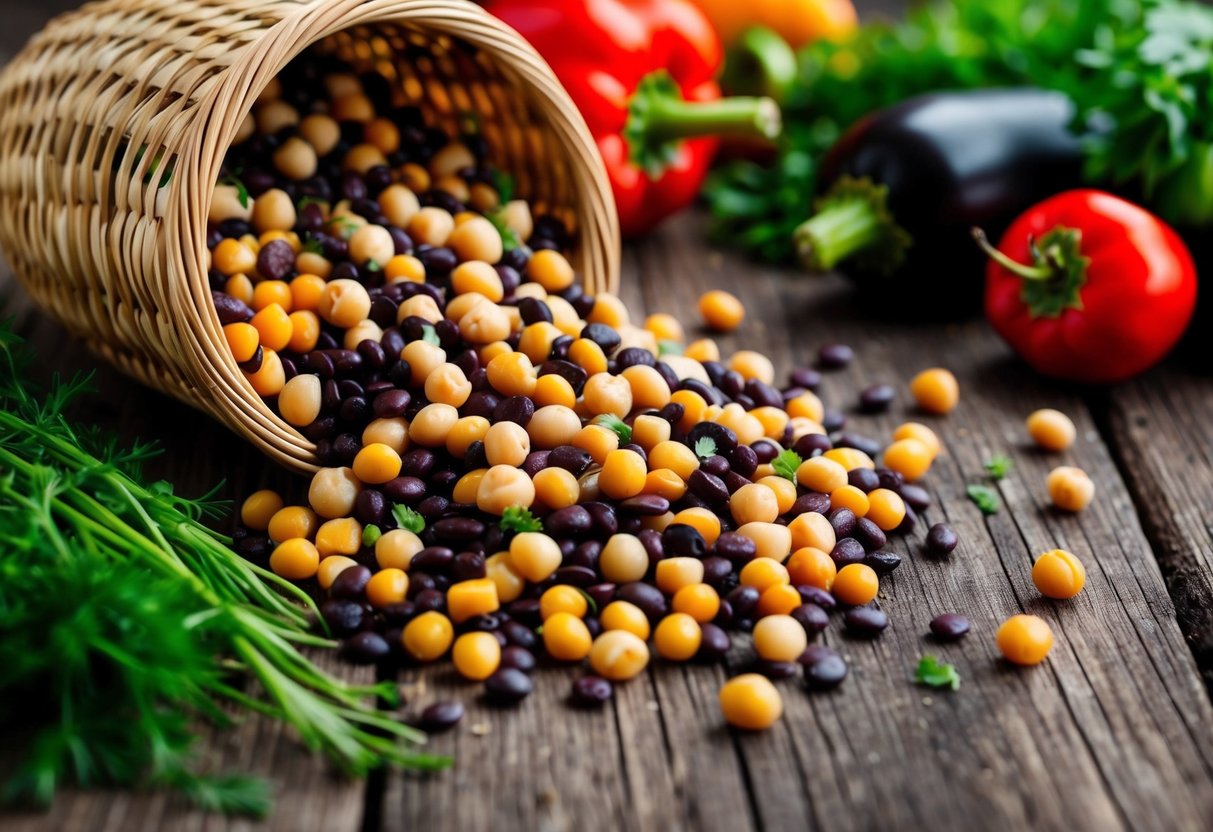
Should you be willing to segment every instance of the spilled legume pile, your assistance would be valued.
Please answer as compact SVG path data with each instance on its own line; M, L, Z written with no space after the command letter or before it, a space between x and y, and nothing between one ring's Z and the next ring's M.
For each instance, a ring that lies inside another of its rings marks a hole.
M617 296L583 292L568 258L576 218L548 215L515 196L509 175L488 163L486 143L473 132L453 140L410 107L397 106L385 82L313 60L288 69L262 98L229 155L212 204L208 239L215 304L234 357L258 393L315 444L321 464L302 505L287 505L276 492L257 492L241 506L237 550L286 578L319 586L325 623L351 662L410 665L448 659L494 703L511 704L526 698L538 659L589 666L572 684L570 701L583 707L609 701L614 685L643 673L654 652L664 661L721 661L738 633L747 633L757 656L754 671L728 681L719 698L725 718L739 728L765 728L782 714L781 696L770 680L802 675L809 689L831 689L844 681L848 665L836 651L810 642L837 608L846 631L875 638L890 622L876 601L881 579L902 562L889 538L904 534L931 500L920 481L942 448L936 434L922 423L903 423L885 443L844 431L844 418L818 398L819 373L848 365L854 353L841 343L822 347L817 369L797 369L780 385L770 359L746 350L723 359L713 339L688 340L676 318L657 314L635 324ZM949 371L934 368L914 379L910 389L925 411L942 415L957 405L960 389ZM1040 661L1045 637L1034 619L998 632L1013 660ZM702 298L699 311L710 328L730 332L745 316L737 297L715 291ZM1056 598L1077 591L1072 563L1056 553L1039 573ZM464 713L459 703L436 703L421 716L427 729L451 727ZM943 614L931 626L940 641L962 638L970 624L960 615ZM865 389L860 410L882 412L894 398L891 386ZM936 525L927 537L928 549L944 555L958 544L953 530Z

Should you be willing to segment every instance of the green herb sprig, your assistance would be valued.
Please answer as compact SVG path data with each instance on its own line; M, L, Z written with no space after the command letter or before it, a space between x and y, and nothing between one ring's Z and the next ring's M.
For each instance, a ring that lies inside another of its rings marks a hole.
M542 521L528 509L520 506L511 506L504 509L499 525L503 531L516 533L527 532L541 532L544 528Z
M793 449L786 449L776 456L772 462L772 466L776 474L790 480L795 481L797 472L803 460Z
M958 690L961 682L960 676L955 667L951 664L941 662L934 657L928 655L921 658L915 669L915 681L919 684L939 688L948 688L952 690Z

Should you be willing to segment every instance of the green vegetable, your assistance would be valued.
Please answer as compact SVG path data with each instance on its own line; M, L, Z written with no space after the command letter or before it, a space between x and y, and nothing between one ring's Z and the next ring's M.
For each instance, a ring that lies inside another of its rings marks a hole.
M918 663L915 670L915 681L919 684L940 688L949 688L953 690L958 690L960 686L960 677L954 665L940 662L934 656L923 656Z
M667 355L682 355L684 352L683 345L676 341L664 339L658 341L658 353L659 357Z
M327 675L300 653L300 647L331 647L334 643L307 632L316 606L302 590L243 559L200 521L218 507L206 497L192 500L175 495L168 484L141 485L140 465L156 451L146 443L122 450L114 440L72 424L65 415L70 404L87 388L87 378L55 381L46 392L35 391L23 374L32 357L7 325L0 325L0 552L0 731L16 765L5 777L4 796L11 800L46 803L62 783L174 786L205 806L257 814L265 810L264 789L254 781L195 773L190 754L193 724L201 719L224 722L220 700L288 723L308 747L323 751L346 772L361 774L384 761L422 768L443 766L446 760L409 751L400 742L420 740L422 735L375 709L367 697L395 700L392 684L353 688ZM235 682L237 673L249 673L258 684L245 690Z
M362 535L362 544L366 547L373 547L382 536L382 531L377 525L369 524L364 527Z
M593 421L593 424L600 425L614 432L618 437L620 445L629 444L632 438L632 428L627 425L624 421L614 414L610 413L598 415Z
M693 449L694 453L701 459L705 459L714 455L717 453L717 443L710 437L704 436L696 440Z
M1001 509L1001 502L997 492L991 487L978 484L972 484L966 487L967 497L986 515L994 515Z
M237 198L242 208L248 208L250 204L250 194L247 187L237 175L230 175L220 180L219 184L231 186L235 187L237 191Z
M528 509L520 506L508 506L503 513L499 525L502 530L508 532L538 532L543 531L543 522Z
M420 513L405 505L397 504L392 509L392 514L399 528L413 532L415 534L420 534L425 528L425 519Z
M776 456L772 462L772 466L776 474L790 480L795 481L797 471L803 461L799 454L790 449L786 449Z
M1013 460L1008 456L1004 454L998 454L985 461L984 468L991 478L995 480L1001 480L1009 473L1013 466Z
M430 324L422 324L422 336L421 340L425 342L436 346L440 346L441 342L434 326Z

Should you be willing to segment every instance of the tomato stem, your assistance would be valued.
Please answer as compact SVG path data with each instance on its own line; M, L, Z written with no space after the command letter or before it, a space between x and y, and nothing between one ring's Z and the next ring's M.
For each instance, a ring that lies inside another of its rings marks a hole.
M973 237L977 244L987 256L1012 273L1027 280L1047 280L1055 276L1058 272L1058 266L1055 259L1051 260L1037 252L1037 260L1048 260L1049 265L1039 266L1030 266L1013 260L991 244L983 229L975 227L970 230ZM1031 242L1031 247L1036 251L1035 243Z

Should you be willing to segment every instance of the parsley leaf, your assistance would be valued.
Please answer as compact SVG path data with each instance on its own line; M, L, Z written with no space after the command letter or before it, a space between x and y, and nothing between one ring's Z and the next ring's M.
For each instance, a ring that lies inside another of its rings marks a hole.
M986 515L994 515L1001 509L1001 502L997 492L991 487L978 484L970 484L966 489L967 497Z
M959 689L961 680L956 668L951 664L939 662L934 656L923 656L918 663L915 670L915 681L919 684L940 688Z
M597 416L593 421L594 424L602 426L612 431L618 436L620 445L629 444L632 438L632 428L628 426L625 422L613 413L607 413Z
M695 441L693 450L697 457L701 459L705 459L716 454L717 450L717 445L714 439L708 436L704 436Z
M772 466L776 474L789 480L795 481L797 471L803 461L799 454L791 449L786 449L776 456L772 462Z
M985 461L984 468L991 478L995 480L1001 480L1009 473L1013 466L1013 460L1008 456L1004 454L998 454Z
M509 506L504 510L499 524L501 529L506 532L539 532L543 530L543 522L528 509L521 506Z
M515 250L522 246L522 242L517 233L506 223L502 209L498 208L485 214L486 219L494 226L502 240L503 250L507 252Z
M439 347L441 343L434 326L429 324L422 325L422 335L421 340L425 342Z
M392 514L399 528L407 530L417 534L421 533L425 527L425 521L422 515L408 506L397 504L392 508Z

